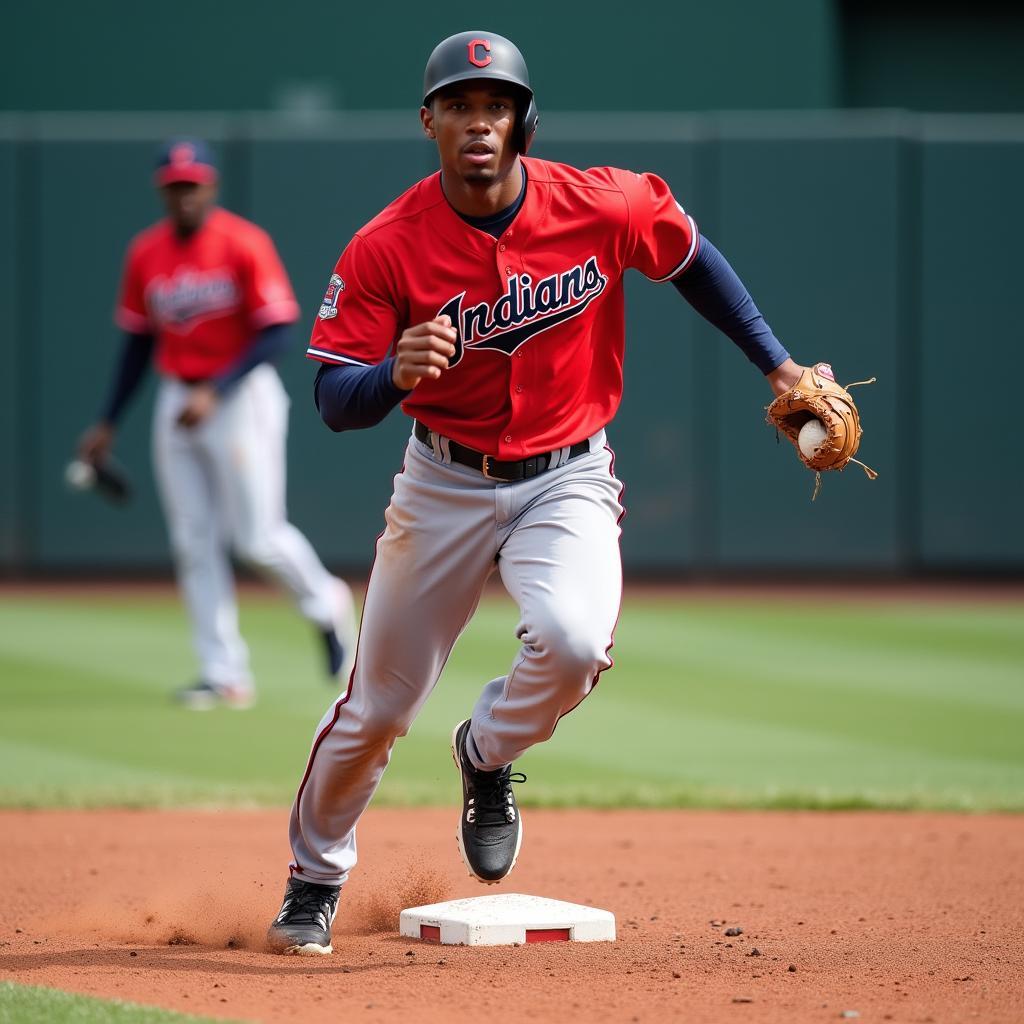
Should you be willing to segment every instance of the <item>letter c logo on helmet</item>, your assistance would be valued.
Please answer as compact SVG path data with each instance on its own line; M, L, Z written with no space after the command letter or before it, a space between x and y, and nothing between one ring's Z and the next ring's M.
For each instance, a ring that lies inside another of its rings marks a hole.
M473 39L468 44L468 58L470 63L477 67L482 68L488 66L491 62L492 58L490 54L491 46L489 40L483 39ZM485 52L485 56L481 57L477 57L477 49L480 48Z

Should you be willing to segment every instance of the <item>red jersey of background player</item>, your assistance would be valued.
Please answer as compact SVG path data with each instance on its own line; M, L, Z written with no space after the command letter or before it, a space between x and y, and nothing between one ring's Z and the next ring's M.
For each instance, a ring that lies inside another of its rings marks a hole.
M300 313L286 273L269 235L256 225L221 208L215 208L193 235L183 239L176 235L170 221L163 221L141 232L129 246L115 321L128 332L155 336L157 365L161 372L184 379L211 379L236 361L259 330L274 324L294 322Z
M621 398L624 337L623 272L634 267L656 282L681 274L698 252L697 228L658 176L609 168L583 169L522 157L528 181L523 205L507 230L498 239L466 223L445 200L439 172L419 182L359 231L342 254L316 321L307 355L322 362L370 365L382 361L405 328L448 314L458 334L451 368L436 380L423 379L402 403L403 410L438 433L506 461L569 445L593 435L613 418Z

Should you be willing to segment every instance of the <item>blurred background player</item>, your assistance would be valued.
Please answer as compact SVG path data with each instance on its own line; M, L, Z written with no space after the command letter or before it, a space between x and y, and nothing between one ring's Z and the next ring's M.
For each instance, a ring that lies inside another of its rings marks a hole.
M126 334L110 394L99 421L79 441L79 457L92 463L103 462L112 447L118 422L154 354L161 380L154 409L152 447L156 479L174 554L178 581L189 612L200 672L198 681L176 693L187 707L201 711L222 704L239 709L250 706L255 695L247 647L240 633L230 553L283 586L322 637L328 674L341 682L348 677L355 638L352 595L346 584L328 573L306 538L286 518L285 495L288 398L272 362L285 352L299 308L271 238L255 224L216 206L218 173L208 147L200 140L178 139L162 147L154 177L168 216L139 234L128 247L115 321Z

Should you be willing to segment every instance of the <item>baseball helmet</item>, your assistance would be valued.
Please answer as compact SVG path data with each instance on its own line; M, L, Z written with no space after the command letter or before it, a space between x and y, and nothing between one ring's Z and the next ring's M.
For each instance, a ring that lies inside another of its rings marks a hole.
M539 116L525 60L516 45L503 36L484 31L467 31L450 36L436 46L429 58L424 72L423 105L428 105L434 94L445 87L458 82L475 79L488 79L506 82L515 86L526 99L525 109L517 120L514 139L518 151L523 154L527 152L537 128Z

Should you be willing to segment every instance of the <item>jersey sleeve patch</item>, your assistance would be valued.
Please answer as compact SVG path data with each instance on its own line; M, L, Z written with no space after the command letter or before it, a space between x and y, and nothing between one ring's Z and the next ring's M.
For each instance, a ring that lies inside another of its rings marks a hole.
M315 319L307 353L310 358L325 362L347 363L366 366L378 363L385 358L400 329L400 316L390 294L389 278L376 254L358 233L345 249L334 268Z
M334 319L338 313L338 301L347 286L341 276L335 273L331 275L329 283L317 315L322 320Z

